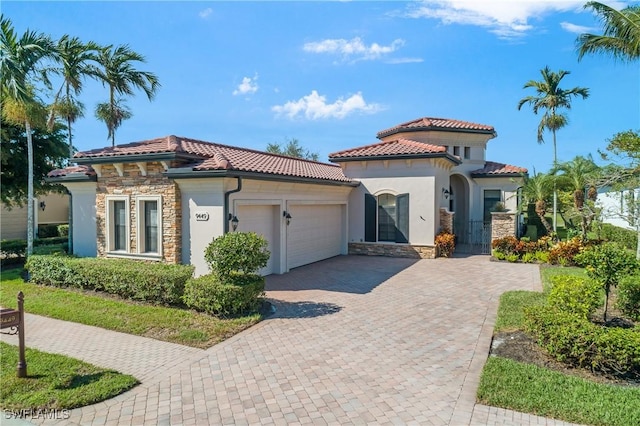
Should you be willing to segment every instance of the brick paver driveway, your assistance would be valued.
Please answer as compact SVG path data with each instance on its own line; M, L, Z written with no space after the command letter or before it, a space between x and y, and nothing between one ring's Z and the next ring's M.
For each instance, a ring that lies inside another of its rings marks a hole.
M512 289L540 290L539 275L537 266L490 262L487 257L421 260L350 256L343 256L300 268L284 275L267 277L267 294L276 308L275 314L251 329L207 350L179 351L178 345L163 345L158 351L175 349L182 362L171 361L151 374L145 371L141 385L110 401L73 411L69 422L87 424L416 424L424 425L507 424L560 424L551 420L475 405L475 393L481 370L487 355L499 294ZM93 361L90 350L77 349L74 356ZM116 353L120 350L112 338L106 351Z

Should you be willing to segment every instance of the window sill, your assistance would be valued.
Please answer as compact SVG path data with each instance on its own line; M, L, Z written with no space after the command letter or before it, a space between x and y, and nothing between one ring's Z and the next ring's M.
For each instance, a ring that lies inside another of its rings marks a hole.
M138 253L116 252L107 252L105 257L112 258L119 258L139 260L158 261L158 262L163 260L162 256L158 254L148 253Z

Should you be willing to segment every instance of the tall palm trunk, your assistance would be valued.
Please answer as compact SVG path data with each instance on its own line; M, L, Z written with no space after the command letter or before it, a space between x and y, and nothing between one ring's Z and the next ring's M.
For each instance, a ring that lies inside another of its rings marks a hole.
M34 227L34 187L33 182L34 168L32 136L31 127L28 118L25 123L27 141L28 161L28 185L27 220L27 257L33 253Z
M115 130L113 127L113 118L115 115L115 99L114 89L113 85L110 85L110 115L109 119L111 120L110 124L107 126L111 126L110 128L112 140L112 147L116 146L115 145Z
M536 213L539 217L541 222L549 235L552 231L552 227L551 226L546 219L545 215L547 210L546 204L543 200L538 200L535 205L535 209Z

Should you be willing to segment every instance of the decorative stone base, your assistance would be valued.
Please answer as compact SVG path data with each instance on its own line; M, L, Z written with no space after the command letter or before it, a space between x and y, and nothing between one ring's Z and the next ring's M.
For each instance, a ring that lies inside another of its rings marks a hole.
M436 257L436 246L423 246L404 244L386 243L348 243L349 254L357 255L380 256L394 257L415 258L432 259Z

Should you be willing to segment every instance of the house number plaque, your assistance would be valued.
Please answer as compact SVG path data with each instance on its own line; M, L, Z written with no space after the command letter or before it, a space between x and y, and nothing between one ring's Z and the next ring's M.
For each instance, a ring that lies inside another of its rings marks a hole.
M201 211L199 212L195 212L195 217L196 221L208 221L209 219L209 214L210 213Z

